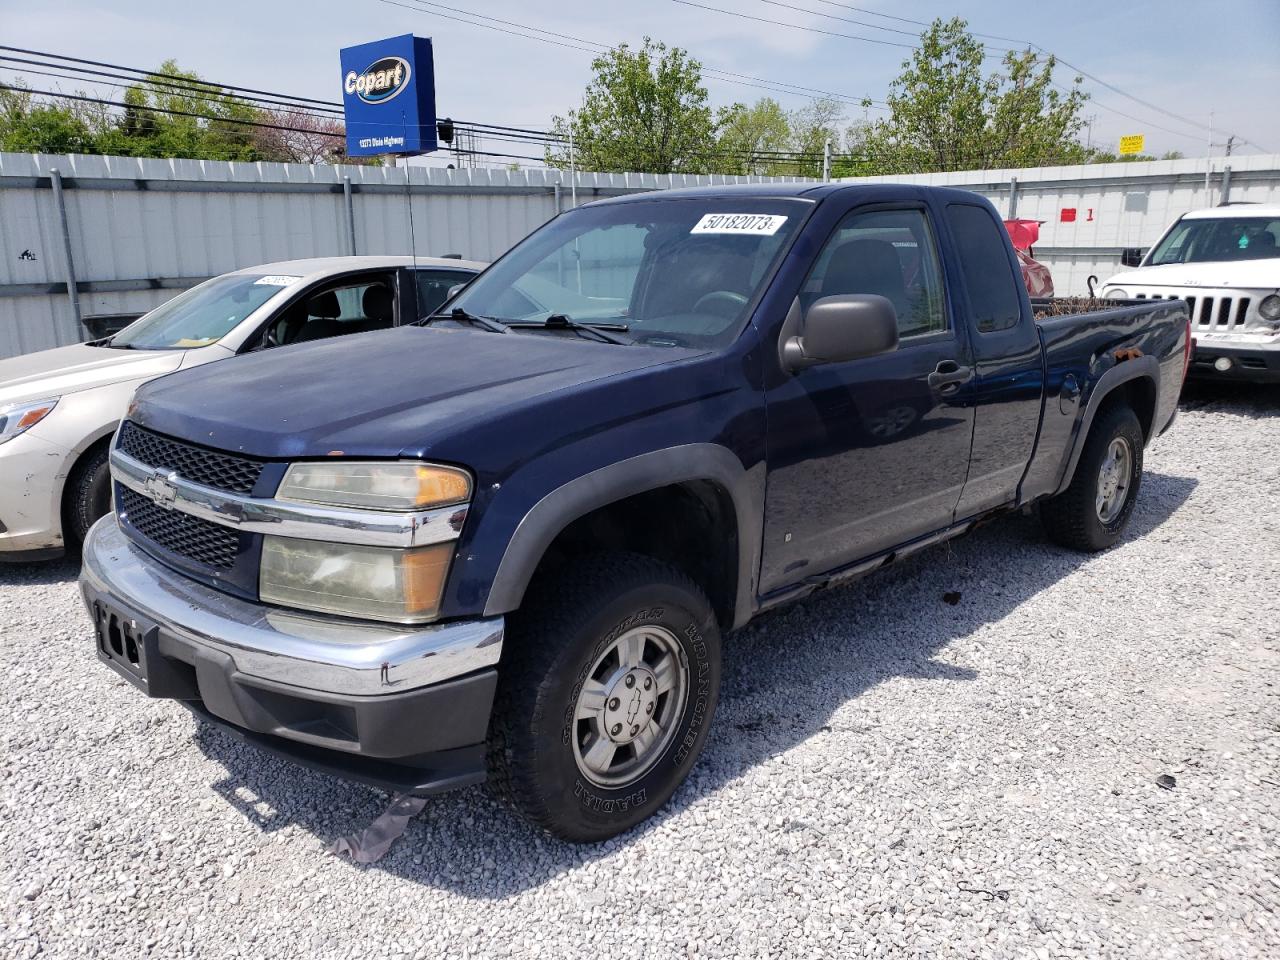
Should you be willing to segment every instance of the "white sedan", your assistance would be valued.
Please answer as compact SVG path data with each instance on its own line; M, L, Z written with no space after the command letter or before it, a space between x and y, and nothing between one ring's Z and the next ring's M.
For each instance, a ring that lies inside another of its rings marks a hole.
M472 278L485 264L448 258L338 257L277 262L217 276L188 290L145 315L112 337L0 361L0 560L48 559L77 547L88 527L111 507L107 446L137 387L164 374L255 350L397 326L431 314L446 300L451 288Z

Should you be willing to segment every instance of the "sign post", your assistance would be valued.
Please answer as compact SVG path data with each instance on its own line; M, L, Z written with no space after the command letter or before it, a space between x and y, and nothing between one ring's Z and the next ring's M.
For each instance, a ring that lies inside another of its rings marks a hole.
M409 155L431 152L438 148L437 136L432 40L407 34L342 49L340 53L347 156L367 156L385 154Z

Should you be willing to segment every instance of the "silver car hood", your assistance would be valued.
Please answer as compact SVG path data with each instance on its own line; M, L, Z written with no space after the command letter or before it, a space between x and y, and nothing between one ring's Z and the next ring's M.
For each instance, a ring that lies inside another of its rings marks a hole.
M161 376L176 370L182 365L187 350L152 351L117 349L76 344L12 358L0 361L0 407L13 403L51 398L108 384Z

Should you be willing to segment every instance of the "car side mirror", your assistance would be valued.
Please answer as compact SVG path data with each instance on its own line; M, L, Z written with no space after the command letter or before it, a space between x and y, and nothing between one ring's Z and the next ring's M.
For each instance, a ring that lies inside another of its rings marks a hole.
M1138 267L1141 263L1146 251L1142 248L1124 248L1121 253L1121 265L1127 267Z
M466 287L467 283L457 283L448 288L446 298L446 302L453 299L457 295Z
M805 313L802 334L789 337L783 347L783 360L792 371L824 363L842 362L876 355L897 350L899 339L896 310L890 300L877 295L843 295L824 297L814 302Z

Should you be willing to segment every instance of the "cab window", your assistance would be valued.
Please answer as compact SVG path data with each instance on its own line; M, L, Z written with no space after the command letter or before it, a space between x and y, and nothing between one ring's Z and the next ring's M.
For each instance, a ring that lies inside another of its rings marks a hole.
M939 333L947 329L940 265L933 233L924 210L914 209L853 212L841 222L818 256L813 269L802 290L801 301L806 308L818 299L831 296L875 294L884 297L896 308L900 339Z
M450 290L457 285L467 283L476 276L474 272L454 270L419 269L416 272L417 296L417 311L419 318L426 317L436 312L447 299Z
M393 327L396 322L396 309L394 276L388 272L343 280L314 289L284 311L270 326L267 333L268 345L286 345Z

